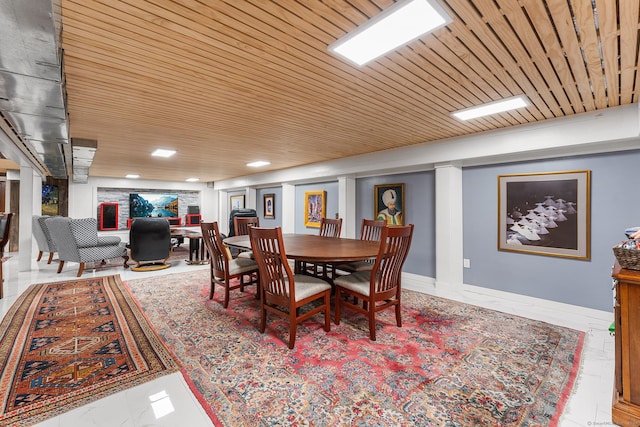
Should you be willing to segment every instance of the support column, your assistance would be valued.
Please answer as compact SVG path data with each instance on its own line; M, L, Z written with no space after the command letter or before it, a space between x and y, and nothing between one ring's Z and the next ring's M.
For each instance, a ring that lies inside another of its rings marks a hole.
M356 179L352 176L344 176L338 178L339 192L338 210L340 216L343 220L341 232L341 237L356 238L356 234L359 229L356 223Z
M256 200L257 196L257 192L256 188L252 187L247 187L245 188L246 198L245 208L257 209L257 202Z
M33 251L32 226L32 217L37 204L38 209L37 212L41 212L41 189L42 183L39 177L37 179L34 169L28 166L22 165L20 168L20 183L19 206L19 228L18 232L19 244L18 266L20 272L30 271ZM38 201L33 200L38 196Z
M461 165L453 163L435 165L436 208L436 286L445 286L452 290L461 291L463 280L463 226L462 203L462 170Z
M218 224L220 232L224 234L228 234L229 232L228 226L229 214L230 214L229 210L228 191L218 191L218 203L219 207L218 220Z

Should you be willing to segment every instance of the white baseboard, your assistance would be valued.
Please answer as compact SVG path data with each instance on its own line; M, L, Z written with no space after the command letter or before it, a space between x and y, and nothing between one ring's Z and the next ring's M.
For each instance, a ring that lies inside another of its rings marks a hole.
M606 327L613 321L613 312L604 311L528 296L471 285L463 284L461 286L439 283L433 278L409 273L402 273L402 286L406 289L479 306L552 323L583 330Z

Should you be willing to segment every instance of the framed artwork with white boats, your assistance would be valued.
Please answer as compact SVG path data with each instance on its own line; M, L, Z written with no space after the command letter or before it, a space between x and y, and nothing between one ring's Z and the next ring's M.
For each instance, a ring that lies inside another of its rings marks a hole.
M498 249L504 251L512 251L540 255L590 260L590 170L576 170L574 171L546 172L504 175L498 176Z

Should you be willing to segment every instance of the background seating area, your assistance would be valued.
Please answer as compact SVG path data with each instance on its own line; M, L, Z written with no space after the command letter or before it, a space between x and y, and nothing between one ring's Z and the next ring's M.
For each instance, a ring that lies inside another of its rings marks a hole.
M127 262L129 258L126 246L118 236L98 236L97 229L97 219L93 218L74 219L66 217L52 217L44 220L57 250L60 263L57 273L61 272L65 262L79 262L79 268L76 276L80 277L84 271L85 263L99 261L103 262L107 259L122 257L124 261L124 268L128 267Z

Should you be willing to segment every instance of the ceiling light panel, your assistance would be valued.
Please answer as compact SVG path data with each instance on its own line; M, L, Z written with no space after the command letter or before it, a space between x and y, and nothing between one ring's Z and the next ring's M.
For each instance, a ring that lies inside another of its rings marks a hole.
M452 22L451 18L435 0L407 0L396 3L369 21L330 45L329 50L342 56L360 66L388 52L405 45L426 33L434 30Z
M175 150L161 149L157 149L150 155L158 157L163 157L167 158L173 156L176 152Z
M267 161L254 161L256 162L247 163L247 166L252 167L260 167L270 165L271 163Z
M451 114L461 120L469 120L489 115L497 114L499 113L526 107L530 104L526 96L517 96L501 100L460 110Z

